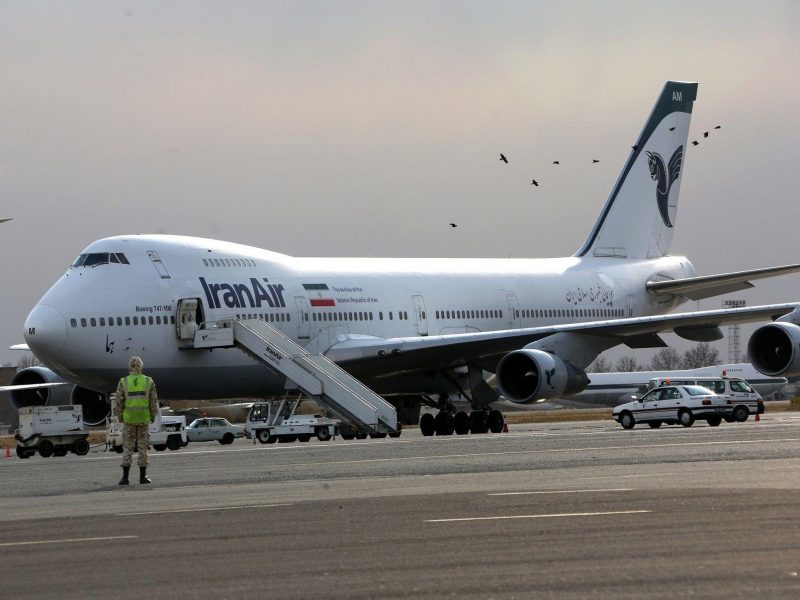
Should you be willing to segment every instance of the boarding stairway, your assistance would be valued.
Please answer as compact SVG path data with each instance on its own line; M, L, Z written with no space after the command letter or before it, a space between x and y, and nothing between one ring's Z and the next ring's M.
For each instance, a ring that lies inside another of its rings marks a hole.
M229 319L210 324L195 331L193 348L206 348L238 346L262 365L287 378L287 389L297 388L356 429L370 433L388 433L398 431L399 427L395 408L366 386L321 354L312 354L262 319Z

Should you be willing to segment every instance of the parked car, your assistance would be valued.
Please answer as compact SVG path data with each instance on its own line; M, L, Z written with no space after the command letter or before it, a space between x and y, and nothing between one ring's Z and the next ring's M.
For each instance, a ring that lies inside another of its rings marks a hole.
M743 422L747 420L749 415L764 414L764 405L762 397L744 379L733 377L721 376L723 377L694 377L686 379L668 378L651 378L649 387L653 388L666 385L697 385L707 388L720 395L728 396L732 401L732 413L724 418L726 422Z
M187 436L190 442L217 441L223 445L233 443L235 438L245 437L245 427L232 424L226 419L222 418L200 418L194 420L186 429Z
M648 392L642 397L631 402L615 406L611 417L626 429L632 429L636 423L645 422L652 428L658 428L663 423L679 423L685 427L689 427L698 419L707 421L710 426L718 426L726 416L730 416L733 409L730 397L718 395L705 387L694 385L670 385L656 388Z

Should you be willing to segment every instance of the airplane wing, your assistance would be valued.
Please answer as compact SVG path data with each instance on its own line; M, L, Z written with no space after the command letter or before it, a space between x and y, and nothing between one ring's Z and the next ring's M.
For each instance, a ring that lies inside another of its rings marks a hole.
M13 345L9 347L10 350L23 351L30 351L30 349L26 343L23 343L19 344Z
M646 317L628 318L530 328L484 332L386 339L369 337L350 338L334 345L325 353L327 357L357 376L388 377L414 371L434 371L461 366L470 362L484 365L494 363L507 353L554 334L565 332L614 339L633 347L656 347L664 345L658 334L663 332L711 328L726 325L772 320L788 314L800 307L797 302L732 309L678 313Z
M694 300L698 300L747 289L754 287L750 280L762 279L800 271L800 264L788 265L723 274L688 278L675 280L649 281L646 285L648 292L665 295L679 295Z
M12 218L6 218L4 219L0 219L0 223L2 223L7 222L12 220Z
M48 383L28 384L20 385L0 386L0 392L9 391L28 389L36 389L47 388L65 385L73 385L67 382L54 382L52 383Z

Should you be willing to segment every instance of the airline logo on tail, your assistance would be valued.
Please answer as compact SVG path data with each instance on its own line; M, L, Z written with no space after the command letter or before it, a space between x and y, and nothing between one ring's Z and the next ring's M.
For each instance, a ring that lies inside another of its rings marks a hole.
M657 182L656 193L657 204L663 221L666 227L672 228L673 224L670 219L668 202L670 189L675 180L679 177L681 169L682 163L683 146L681 145L675 150L666 167L663 159L658 153L652 152L646 152L648 159L648 165L651 178Z

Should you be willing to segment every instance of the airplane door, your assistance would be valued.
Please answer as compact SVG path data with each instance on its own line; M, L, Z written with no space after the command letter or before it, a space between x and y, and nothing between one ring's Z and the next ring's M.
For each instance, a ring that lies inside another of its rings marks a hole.
M509 318L508 320L510 328L521 328L521 318L518 297L514 294L507 294L507 299L509 310Z
M148 255L159 274L162 279L170 279L171 277L156 251L147 251L147 255Z
M310 335L310 324L309 309L307 301L304 296L295 296L295 300L298 312L298 339L309 339Z
M178 339L185 340L194 339L195 333L199 327L199 322L202 322L202 314L199 299L193 298L187 298L178 300L177 307L177 313L176 326Z
M424 299L422 296L414 295L413 298L415 308L414 312L415 318L415 322L418 335L423 336L428 336L428 329L426 309Z

